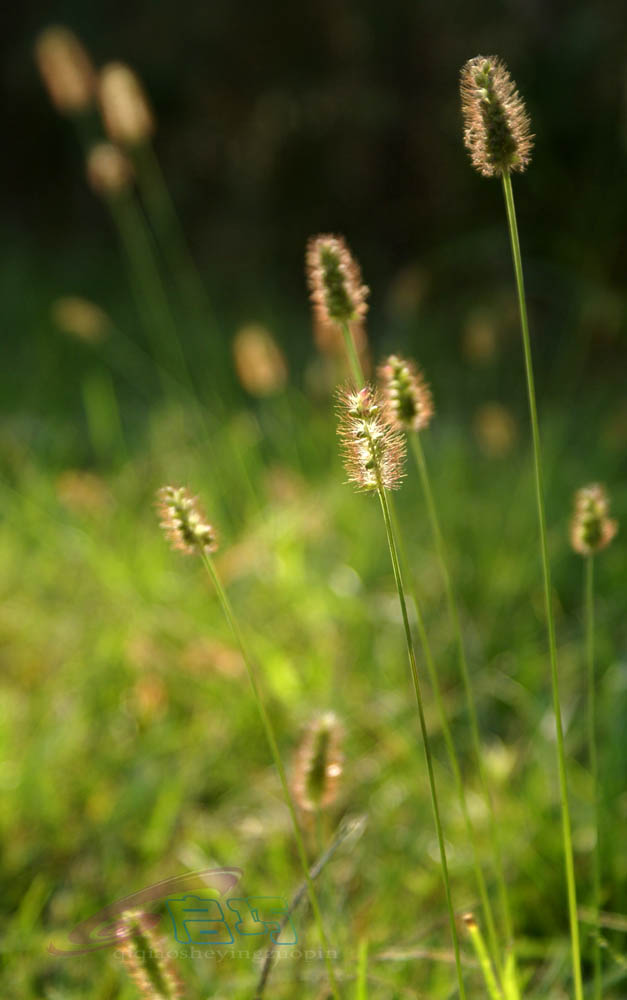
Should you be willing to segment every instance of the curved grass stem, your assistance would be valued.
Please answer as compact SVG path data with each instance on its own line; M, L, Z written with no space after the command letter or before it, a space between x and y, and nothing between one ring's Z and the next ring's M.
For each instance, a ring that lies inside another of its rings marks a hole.
M552 602L551 574L548 550L541 451L533 369L520 246L511 178L507 170L502 177L512 254L518 297L532 437L534 461L536 496L544 587L545 606L556 736L556 746L562 822L562 832L567 891L575 1000L583 1000L583 995L577 903L572 836L572 827L569 804L561 706L560 701L555 630Z
M231 604L212 559L206 552L201 552L202 560L215 589L225 617L242 655L256 704L281 784L283 793L291 818L299 859L307 886L309 898L323 951L331 991L335 1000L340 1000L340 995L330 955L330 949L323 923L317 894L310 869L304 842L280 753L273 725L265 704L260 688L254 664Z

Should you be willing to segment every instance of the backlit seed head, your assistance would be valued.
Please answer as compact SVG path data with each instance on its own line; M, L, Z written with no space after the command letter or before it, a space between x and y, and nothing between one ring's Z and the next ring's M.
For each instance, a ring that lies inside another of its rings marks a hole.
M513 170L524 171L530 161L534 137L530 131L530 121L523 101L503 62L495 56L478 56L468 61L461 71L461 94L464 125L464 142L470 154L472 164L483 176L490 177L503 174Z
M571 521L570 534L572 547L577 552L585 556L592 555L608 546L619 530L617 521L608 517L609 503L604 488L598 484L592 484L578 490L575 495L574 513Z
M307 246L306 259L306 269L311 298L315 310L322 322L347 323L364 317L368 308L367 303L368 289L362 282L360 269L342 237L326 234L311 238Z
M288 374L286 358L269 331L261 324L248 324L237 331L233 343L233 350L236 372L243 387L253 396L264 397L279 393L285 386Z
M341 442L343 457L349 480L365 491L374 491L382 488L389 490L399 488L404 474L404 463L406 448L403 434L389 425L384 418L384 407L381 395L372 386L366 386L362 389L342 388L339 394L339 418L338 432Z
M155 128L154 117L143 87L135 73L123 63L114 62L105 66L100 74L99 85L99 98L105 129L110 139L114 142L124 146L135 146L146 142L153 135Z
M309 724L297 753L293 772L292 789L295 801L304 812L311 812L329 807L337 798L343 765L343 756L341 750L343 731L341 724L334 713L330 712L316 718Z
M76 114L86 111L94 101L96 86L96 74L87 51L73 32L63 26L52 26L43 31L37 39L35 46L35 59L41 76L53 105L62 114Z
M133 169L129 159L118 147L106 142L96 144L89 152L87 159L87 177L90 185L95 193L103 197L114 197L130 187L133 177Z
M422 374L413 362L391 355L379 369L379 375L385 400L385 408L386 417L391 426L399 430L410 431L421 431L429 425L434 412L432 394Z
M134 984L142 1000L179 1000L183 995L182 983L172 960L168 953L168 943L154 931L155 915L134 910L124 912L117 926L117 932L122 942L118 946L128 973Z
M210 553L217 550L217 537L214 529L206 520L196 498L190 495L185 488L166 486L157 491L157 507L161 520L160 524L173 548L188 554L201 552Z

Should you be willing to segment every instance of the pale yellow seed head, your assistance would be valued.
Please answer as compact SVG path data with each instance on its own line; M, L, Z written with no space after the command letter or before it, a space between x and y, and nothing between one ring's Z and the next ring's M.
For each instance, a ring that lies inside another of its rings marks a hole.
M39 36L35 45L35 59L42 79L54 106L62 114L76 114L86 111L94 101L96 89L96 74L87 51L74 33L63 26L52 26L43 31Z
M261 324L248 324L237 331L233 343L233 350L236 372L243 387L253 396L264 397L278 393L284 388L287 381L288 371L285 357L269 331Z
M105 197L116 196L130 187L133 179L133 169L129 159L120 149L110 143L102 142L93 147L90 151L87 158L87 177L90 185L96 194Z
M155 129L154 117L141 82L131 68L120 62L114 62L105 66L100 74L98 92L105 130L112 141L123 146L141 145L150 139Z

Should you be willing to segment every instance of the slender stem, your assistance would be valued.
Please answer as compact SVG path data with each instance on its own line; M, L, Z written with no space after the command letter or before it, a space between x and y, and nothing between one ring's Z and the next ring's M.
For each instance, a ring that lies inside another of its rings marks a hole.
M480 860L477 836L470 816L463 777L445 707L438 675L433 656L413 577L408 570L409 563L392 498L388 498L388 503L392 520L395 530L401 564L406 576L416 615L418 633L439 717L440 723L468 837L472 849L473 867L483 911L485 916L493 959L500 973L502 969L494 916Z
M460 1000L465 1000L465 990L463 980L459 942L450 886L445 844L441 822L430 746L424 713L423 701L406 603L404 583L398 553L398 545L385 489L379 480L378 490L386 531L387 539L402 616L409 660L417 705L421 732L426 760L434 819L439 848L446 899L453 942ZM349 326L347 322L340 324L351 369L356 384L360 389L364 384L364 374ZM414 602L424 647L426 632L418 601L414 592Z
M201 552L203 562L216 590L223 612L241 652L262 723L264 728L276 769L279 775L284 797L290 813L298 853L306 882L311 905L323 950L330 986L335 1000L341 1000L330 956L330 950L323 924L317 894L309 868L305 846L281 757L273 725L262 696L252 658L226 592L223 586L212 559L207 553Z
M513 194L510 175L506 171L502 176L511 246L518 296L534 456L536 495L544 585L544 592L556 737L557 758L560 794L565 870L566 874L575 1000L583 1000L583 996L577 904L571 822L568 793L562 719L559 690L555 629L552 604L551 574L548 553L547 533L539 430L531 350L520 247Z
M445 844L440 815L432 757L429 738L426 723L421 689L407 609L403 579L398 555L397 546L385 489L381 485L378 491L385 525L388 544L401 611L410 667L416 700L427 769L431 800L440 856L441 866L454 951L460 998L465 1000L465 990L462 973L459 941L451 892Z
M466 920L466 924L471 941L481 968L485 983L487 989L491 1000L503 1000L503 994L496 980L488 952L480 929L477 923L471 915Z
M363 817L345 819L335 834L329 846L319 857L317 861L310 869L310 875L312 879L317 879L325 867L345 840L363 827L364 821ZM255 1000L261 1000L272 968L272 959L277 947L272 942L268 949L255 991ZM279 937L307 892L307 882L303 881L298 887L291 900L286 913L280 923Z
M485 772L477 712L461 626L458 606L451 578L446 550L423 448L419 433L413 432L409 435L412 450L418 469L441 573L444 584L450 625L454 636L458 654L458 661L464 689L474 755L483 796L488 809L489 830L506 939L510 950L514 948L513 923L504 873L502 850L493 802ZM493 953L496 947L493 937L493 922L490 910L486 915L489 936Z
M584 592L587 672L587 696L588 706L587 719L588 755L593 787L593 810L595 839L592 862L592 905L594 917L593 938L593 951L594 979L593 996L594 1000L602 1000L602 972L599 919L601 874L600 833L600 824L598 794L598 763L596 741L596 703L594 622L594 555L588 555L585 561Z
M364 385L364 378L363 369L358 354L350 327L348 322L342 322L340 326L343 336L351 372L356 385L360 388Z

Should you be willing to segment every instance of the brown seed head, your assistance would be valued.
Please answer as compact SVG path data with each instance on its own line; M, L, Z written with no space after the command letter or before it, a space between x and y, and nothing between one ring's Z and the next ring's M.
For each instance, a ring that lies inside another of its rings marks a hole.
M35 59L41 76L53 105L62 114L76 114L86 111L94 101L96 86L96 74L87 51L73 32L62 26L52 26L43 31L39 36L35 45Z
M308 244L306 254L306 270L312 303L315 311L323 322L339 323L350 322L364 317L368 308L367 303L368 289L362 282L360 269L342 237L326 234L311 238Z
M154 117L143 87L135 73L123 63L114 62L105 66L100 74L99 85L99 98L105 129L111 141L124 146L132 146L144 144L153 134L155 129Z
M176 968L168 953L169 943L154 931L154 915L135 911L125 911L118 925L118 933L123 942L118 947L129 975L133 982L142 1000L179 1000L183 995L183 987Z
M592 484L578 490L575 495L574 513L571 521L570 534L572 547L577 552L586 556L592 555L608 546L619 530L617 521L608 517L609 503L604 488L598 484Z
M236 371L242 385L253 396L263 397L272 395L282 390L286 384L288 372L285 357L269 331L259 324L250 324L238 329L233 342L233 349Z
M339 394L339 419L338 432L342 446L343 457L349 480L365 491L384 489L391 490L399 487L404 474L405 442L404 436L387 423L383 415L383 403L380 394L370 385L360 390L344 387Z
M398 430L419 432L429 425L434 412L432 394L421 372L413 362L391 355L379 369L379 376L383 389L386 417L391 426Z
M87 159L87 177L90 185L95 193L103 197L114 197L129 188L132 182L133 174L133 168L127 156L118 148L110 143L102 142L94 146L89 152Z
M292 789L295 801L304 812L311 812L329 807L337 798L343 765L343 756L341 750L343 731L341 724L334 713L330 712L314 719L308 726L296 756L293 772Z
M191 496L185 488L166 486L158 490L157 497L158 503L157 507L161 520L160 524L173 548L188 554L194 554L199 552L210 553L217 550L217 539L215 529L206 520L198 504L197 498Z
M523 102L503 62L495 56L478 56L468 61L462 69L461 80L462 113L464 121L464 142L470 154L472 164L483 176L490 177L503 174L512 170L524 171L530 161L534 137L530 131L530 121Z

